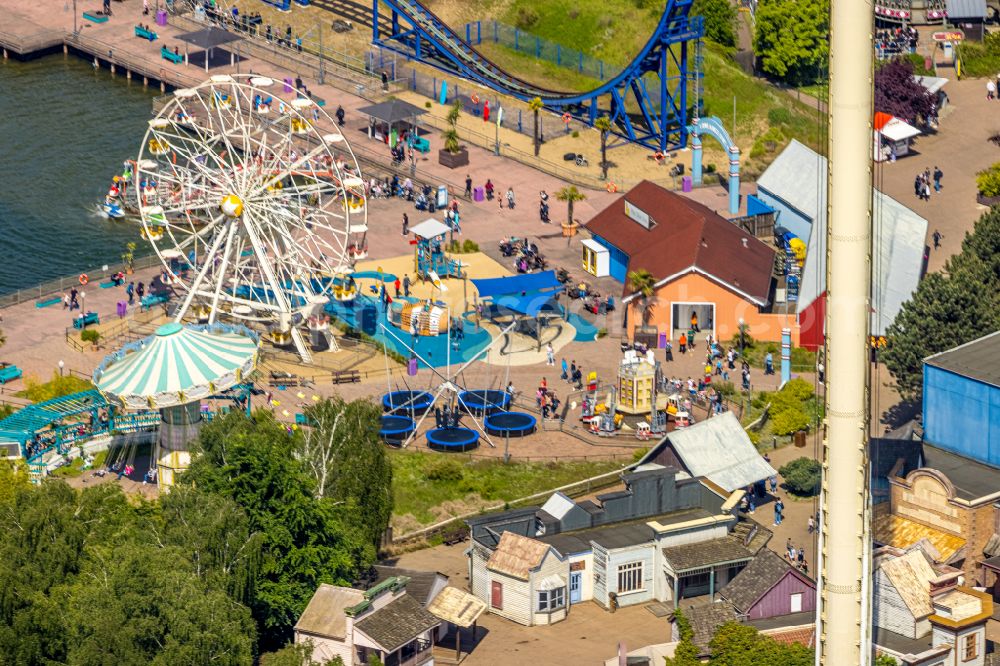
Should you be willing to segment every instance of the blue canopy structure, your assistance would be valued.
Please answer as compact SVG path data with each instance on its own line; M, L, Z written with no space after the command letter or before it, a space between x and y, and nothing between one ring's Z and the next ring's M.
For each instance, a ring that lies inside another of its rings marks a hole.
M563 286L556 278L554 271L550 270L536 273L531 273L497 278L477 279L472 280L479 293L480 298L492 298L497 296L516 295L522 295L532 292L546 292L552 295L563 290Z
M67 417L79 414L91 413L108 406L108 402L98 390L89 390L57 398L45 402L29 405L0 421L0 440L16 441L22 446L33 438L35 433Z
M480 299L489 299L494 314L500 315L515 314L535 319L534 326L534 334L538 342L539 350L541 345L541 324L538 320L541 313L546 312L562 314L554 298L565 288L557 279L553 270L537 272L505 277L471 280L479 293Z

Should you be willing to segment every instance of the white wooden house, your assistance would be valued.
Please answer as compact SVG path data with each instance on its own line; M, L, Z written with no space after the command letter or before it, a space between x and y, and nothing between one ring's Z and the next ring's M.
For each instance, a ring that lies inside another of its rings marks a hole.
M985 658L986 642L985 627L993 612L993 603L989 594L960 585L962 571L945 565L932 564L930 557L919 546L907 551L886 547L876 551L873 615L875 651L895 657L903 666L937 666L956 664L964 666L983 666Z

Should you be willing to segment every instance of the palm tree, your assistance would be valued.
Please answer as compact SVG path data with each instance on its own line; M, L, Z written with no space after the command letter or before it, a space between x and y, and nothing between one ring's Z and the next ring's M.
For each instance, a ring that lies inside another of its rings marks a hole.
M641 306L643 326L647 324L651 308L654 301L656 279L647 269L639 268L634 271L630 271L627 276L627 281L634 293L641 294L642 298Z
M529 109L533 112L534 120L533 140L534 146L534 155L538 158L540 151L539 128L539 112L544 106L540 97L536 97L529 101Z
M612 127L609 117L605 115L596 119L594 123L595 129L599 130L601 134L601 159L602 179L607 179L608 164L606 157L607 139Z
M570 185L563 188L556 192L556 198L560 201L566 201L568 208L568 223L573 224L573 211L575 202L585 200L587 197L574 186Z
M446 151L452 154L458 153L460 148L459 137L457 130L457 125L461 112L461 101L456 99L455 103L451 106L445 120L448 124L448 128L442 132L442 137L444 141L444 146Z
M4 333L2 329L0 329L0 347L4 346L6 342L6 338Z

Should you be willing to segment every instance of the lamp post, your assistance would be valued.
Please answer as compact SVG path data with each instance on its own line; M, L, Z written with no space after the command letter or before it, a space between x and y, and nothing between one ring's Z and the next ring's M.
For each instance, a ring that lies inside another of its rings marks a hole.
M740 353L741 361L743 358L745 347L745 320L741 317L738 322Z
M85 301L86 293L83 291L80 292L81 304L81 313L86 316L86 310Z
M63 376L65 364L63 360L59 359L57 366L58 365L60 377L62 377Z

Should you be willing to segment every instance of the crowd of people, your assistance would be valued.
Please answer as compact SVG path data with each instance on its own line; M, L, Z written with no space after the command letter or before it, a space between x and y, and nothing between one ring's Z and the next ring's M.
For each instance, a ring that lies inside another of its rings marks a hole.
M944 174L938 166L934 166L933 172L928 166L924 171L920 172L915 176L914 185L914 192L918 199L929 201L931 196L932 188L935 193L939 193L942 187L941 182Z
M900 55L915 52L919 36L917 30L911 26L881 29L876 31L875 40L876 53L880 59L887 59Z

